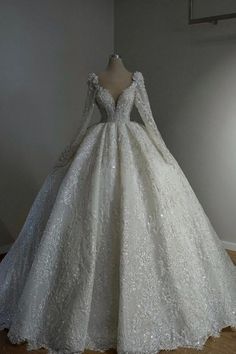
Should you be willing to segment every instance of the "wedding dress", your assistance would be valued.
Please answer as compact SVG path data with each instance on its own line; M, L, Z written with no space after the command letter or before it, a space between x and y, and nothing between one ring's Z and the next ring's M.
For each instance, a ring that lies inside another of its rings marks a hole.
M123 90L116 102L110 92L99 84L98 76L94 73L88 74L88 89L83 114L83 124L58 159L41 187L18 237L0 265L0 329L8 328L8 337L13 344L27 341L27 350L43 347L48 349L48 354L81 354L85 349L104 350L115 347L119 354L154 354L163 349L170 350L180 346L201 349L209 336L219 337L222 328L229 326L236 327L236 269L211 224L182 170L166 146L154 121L142 73L136 70L133 74L130 86ZM129 120L132 107L136 106L144 124ZM101 122L91 125L91 118L96 103L101 113Z

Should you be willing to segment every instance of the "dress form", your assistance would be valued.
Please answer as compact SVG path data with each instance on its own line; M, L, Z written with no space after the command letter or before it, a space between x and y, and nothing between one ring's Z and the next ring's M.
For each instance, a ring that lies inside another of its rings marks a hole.
M118 98L122 91L130 85L132 81L132 75L133 73L128 71L124 65L122 59L119 55L120 54L111 54L106 68L104 72L103 72L98 75L99 84L103 87L109 90L115 100Z

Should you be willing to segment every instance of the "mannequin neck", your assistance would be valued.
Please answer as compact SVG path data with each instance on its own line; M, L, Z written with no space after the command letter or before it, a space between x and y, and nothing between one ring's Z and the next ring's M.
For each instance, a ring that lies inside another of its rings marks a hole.
M107 66L107 70L110 71L123 72L128 70L125 67L121 58L111 58L113 57L109 58L109 61Z

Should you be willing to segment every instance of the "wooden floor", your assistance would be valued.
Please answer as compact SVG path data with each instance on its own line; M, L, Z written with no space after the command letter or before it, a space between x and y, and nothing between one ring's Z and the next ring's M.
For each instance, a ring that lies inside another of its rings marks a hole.
M167 351L160 351L159 354L221 354L236 354L236 330L232 330L228 327L222 330L219 337L209 337L202 351L185 348L179 348L175 350ZM26 350L26 344L11 344L8 339L7 334L8 330L6 329L0 332L0 354L26 354L30 353L35 354L47 354L47 350L42 349L35 351L30 351L30 352ZM231 251L227 250L231 258L236 266L236 251ZM92 354L97 353L101 354L101 352L97 352L93 351L85 350L84 354ZM105 352L111 354L116 353L116 349L112 349Z
M236 265L236 251L227 250L227 251L231 258L234 264Z

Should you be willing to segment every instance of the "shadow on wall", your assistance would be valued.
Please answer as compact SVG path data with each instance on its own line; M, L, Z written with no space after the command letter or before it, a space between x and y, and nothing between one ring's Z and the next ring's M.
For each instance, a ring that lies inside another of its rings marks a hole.
M49 145L45 144L42 135L43 124L42 120L38 119L38 115L43 115L43 107L38 107L33 101L31 95L22 92L11 94L5 90L0 99L1 110L6 121L2 123L3 127L2 131L3 135L0 143L1 157L1 185L0 190L2 203L0 205L1 224L0 243L0 253L8 250L9 246L17 237L24 222L31 205L45 177L45 171L50 170L49 162L52 152ZM39 172L38 165L42 168ZM37 137L37 131L40 132Z
M8 251L9 247L14 241L14 240L11 235L4 222L0 219L0 233L1 237L0 244L0 255Z

